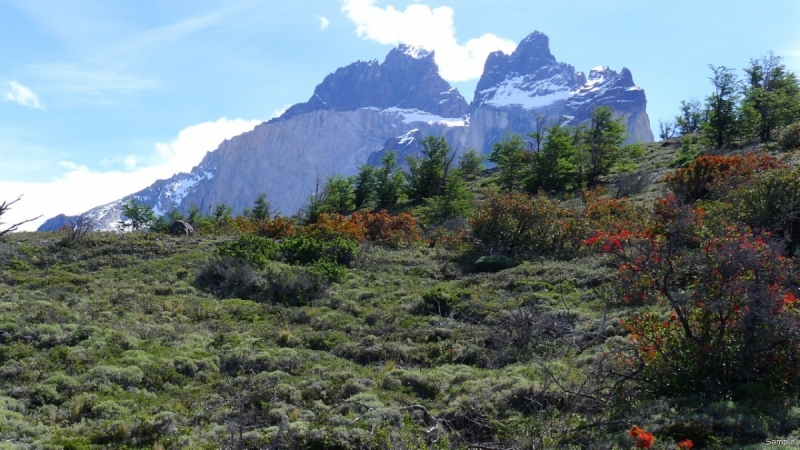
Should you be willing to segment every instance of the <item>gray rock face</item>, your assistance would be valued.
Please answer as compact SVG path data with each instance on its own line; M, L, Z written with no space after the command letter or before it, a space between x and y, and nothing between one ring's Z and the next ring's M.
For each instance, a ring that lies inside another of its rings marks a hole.
M183 235L188 236L193 234L194 230L192 226L187 222L180 220L175 220L170 226L170 233L174 235Z
M68 224L79 216L67 216L63 214L58 215L49 219L42 224L37 230L38 231L46 232L57 231Z
M328 75L307 102L290 107L281 117L259 125L252 131L225 141L189 173L181 173L113 203L94 208L86 213L103 229L113 229L122 218L121 205L132 198L153 207L156 214L162 215L176 209L185 214L193 204L209 215L216 204L226 203L238 214L250 206L258 194L266 193L272 205L286 215L294 214L315 190L315 185L332 174L353 175L361 164L378 164L382 155L389 151L397 152L403 165L406 157L420 155L421 139L429 135L444 136L457 151L473 148L489 153L493 144L510 132L525 133L534 129L534 113L545 115L550 123L577 124L585 120L596 106L608 106L627 123L631 140L652 141L644 91L634 84L630 71L624 69L618 73L605 67L594 68L587 77L567 64L558 62L549 49L549 39L543 33L535 32L522 41L511 56L498 52L489 55L472 104L468 105L460 93L439 76L433 53L405 46L392 50L383 62L357 62ZM60 219L54 217L39 229L53 228Z
M375 61L354 63L327 76L321 84L317 86L314 93L308 102L292 106L280 117L272 121L276 122L319 110L352 111L363 107L417 109L444 117L460 117L469 113L469 106L461 94L440 76L434 58L434 53L402 45L390 51L382 65Z

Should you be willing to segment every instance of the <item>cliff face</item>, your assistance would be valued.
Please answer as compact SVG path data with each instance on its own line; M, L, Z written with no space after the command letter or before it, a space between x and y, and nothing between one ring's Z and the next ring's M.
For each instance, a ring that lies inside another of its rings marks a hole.
M498 51L489 55L485 66L484 73L477 86L470 116L470 143L487 151L487 147L509 132L523 133L533 129L536 114L547 117L550 123L559 121L568 126L576 125L588 119L592 109L603 106L610 107L628 126L629 142L650 142L654 140L646 110L646 99L644 90L635 85L630 71L624 67L620 74L606 67L598 67L591 70L588 78L568 64L558 62L549 50L549 38L542 33L534 32L522 41L510 56Z
M469 113L469 106L461 94L440 77L434 58L434 53L402 45L389 52L384 62L380 64L376 61L355 63L340 69L326 77L322 83L318 85L308 102L292 106L280 117L271 122L278 122L318 110L351 111L360 108L372 107L382 109L392 108L415 109L443 117L460 117Z
M489 56L471 105L439 75L433 53L416 48L401 46L389 52L384 62L356 62L327 76L307 102L292 106L280 117L260 125L251 131L224 142L189 173L178 174L115 202L88 211L102 229L112 229L121 218L121 204L132 198L152 206L157 214L164 214L175 208L185 213L191 205L198 205L205 214L218 204L225 203L240 214L261 193L267 193L271 204L285 214L294 214L314 191L317 183L334 174L351 175L363 164L378 165L382 154L395 150L403 164L406 156L419 154L421 139L429 135L444 136L455 149L476 148L488 154L492 145L510 132L523 134L534 129L536 113L545 117L549 124L575 125L587 119L595 107L608 106L627 123L631 141L652 142L644 91L634 84L630 71L624 69L618 73L605 67L595 68L586 76L569 65L556 60L549 50L549 39L543 33L535 32L522 41L510 56L497 51ZM66 219L49 221L39 229L46 232Z

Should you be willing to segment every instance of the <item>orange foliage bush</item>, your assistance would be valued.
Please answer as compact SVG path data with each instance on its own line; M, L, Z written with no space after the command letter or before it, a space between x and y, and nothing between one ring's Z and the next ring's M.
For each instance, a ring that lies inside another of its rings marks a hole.
M262 222L258 233L262 236L277 239L282 239L290 237L296 233L297 229L296 226L290 219L280 216Z
M420 230L415 218L411 215L406 213L402 213L396 216L389 215L387 211L384 210L378 213L356 213L351 216L350 219L364 228L364 239L368 241L374 242L393 247L397 247L406 244L416 242L420 240Z
M700 200L717 199L726 192L752 179L755 174L763 171L786 166L785 164L766 153L749 153L741 156L716 156L706 155L698 157L686 167L676 170L665 177L664 182L681 202L690 203Z

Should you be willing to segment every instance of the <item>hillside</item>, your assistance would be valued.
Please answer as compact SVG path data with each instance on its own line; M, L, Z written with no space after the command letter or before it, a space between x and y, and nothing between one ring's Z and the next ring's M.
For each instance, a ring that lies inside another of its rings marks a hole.
M484 254L465 241L409 242L396 247L364 242L353 255L348 268L328 289L315 287L313 273L278 259L267 261L262 269L226 264L214 254L238 241L235 233L179 238L162 234L93 232L80 241L68 242L62 233L18 233L0 245L0 448L342 448L631 448L630 430L639 425L656 434L656 448L675 448L674 442L690 437L698 448L733 448L799 432L800 416L797 399L741 401L729 397L699 401L688 396L648 396L637 388L602 371L610 348L628 342L629 330L620 322L643 307L607 301L617 270L612 260L587 250L568 257L521 255L516 266L495 273L475 271L475 261ZM679 140L650 144L636 163L651 180L634 194L634 202L649 205L666 190L661 182L680 145ZM475 192L497 180L495 169L469 182Z

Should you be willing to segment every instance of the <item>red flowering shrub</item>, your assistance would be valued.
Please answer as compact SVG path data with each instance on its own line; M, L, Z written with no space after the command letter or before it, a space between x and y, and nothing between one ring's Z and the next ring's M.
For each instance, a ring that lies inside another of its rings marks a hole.
M744 390L757 386L763 391L779 391L794 390L800 380L800 320L792 312L795 303L793 291L797 281L792 262L780 254L781 247L767 235L754 234L746 227L727 226L712 233L705 225L703 210L679 205L673 198L658 201L653 218L638 229L609 233L600 232L584 242L619 262L616 286L622 303L667 306L671 311L667 318L648 312L635 314L624 322L636 349L634 357L621 359L632 365L640 364L639 376L656 392L673 395L682 392L696 392L712 396L744 394Z
M741 156L714 156L706 155L698 157L686 167L676 170L665 177L664 182L680 201L689 203L705 199L718 199L726 192L750 180L757 173L767 170L785 166L783 163L766 153L749 153Z
M690 440L689 439L685 439L677 443L677 446L678 450L689 450L694 447L694 443Z
M652 448L654 438L652 434L644 430L638 426L633 426L628 432L629 436L634 439L634 446L637 448Z
M487 199L479 204L470 219L473 237L482 243L484 247L494 251L511 253L518 252L532 252L553 257L569 258L577 255L582 249L580 244L597 230L614 233L642 222L647 217L647 211L624 199L620 200L601 197L602 191L584 191L582 196L585 207L579 208L561 206L559 202L542 195L532 196L517 192L499 193L487 193Z

